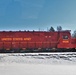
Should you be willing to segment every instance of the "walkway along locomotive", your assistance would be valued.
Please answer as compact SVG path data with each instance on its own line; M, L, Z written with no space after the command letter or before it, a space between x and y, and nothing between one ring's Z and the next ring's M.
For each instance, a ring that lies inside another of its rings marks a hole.
M0 52L34 52L38 51L38 52L42 51L40 52L44 51L48 52L48 51L52 52L50 51L75 51L76 45L76 39L72 38L69 30L65 30L67 31L57 31L53 32L43 31L1 31L0 34Z

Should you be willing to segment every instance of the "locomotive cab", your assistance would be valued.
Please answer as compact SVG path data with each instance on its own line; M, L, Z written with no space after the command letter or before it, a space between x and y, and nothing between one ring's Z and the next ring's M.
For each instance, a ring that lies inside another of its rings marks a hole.
M71 41L71 36L70 31L61 31L60 34L60 38L58 46L58 48L60 48L65 49L63 48L68 49L72 48Z

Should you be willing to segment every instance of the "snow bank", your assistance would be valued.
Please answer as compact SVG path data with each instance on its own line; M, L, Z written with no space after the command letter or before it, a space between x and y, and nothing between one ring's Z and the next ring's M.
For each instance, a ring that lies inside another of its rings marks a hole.
M22 64L12 63L14 64L0 65L0 74L3 75L76 75L76 66L74 65L52 65L48 64L50 65L46 64L48 65L40 64Z
M15 63L13 62L18 63L25 63L29 64L27 63L32 64L36 64L34 63L39 64L76 64L76 53L32 53L34 54L30 53L15 53L17 54L13 53L14 54L10 53L12 54L9 53L7 54L0 54L0 63L5 63L3 64L10 63Z
M76 53L38 53L40 54L36 53L32 53L34 54L28 53L30 54L25 53L21 53L19 54L0 54L0 75L76 75Z

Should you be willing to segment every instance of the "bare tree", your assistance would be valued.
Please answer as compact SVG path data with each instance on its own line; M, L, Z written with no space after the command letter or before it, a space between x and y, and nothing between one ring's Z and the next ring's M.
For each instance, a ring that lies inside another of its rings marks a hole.
M72 35L73 38L76 38L76 30L75 30Z
M61 26L57 26L57 31L62 31L62 27Z

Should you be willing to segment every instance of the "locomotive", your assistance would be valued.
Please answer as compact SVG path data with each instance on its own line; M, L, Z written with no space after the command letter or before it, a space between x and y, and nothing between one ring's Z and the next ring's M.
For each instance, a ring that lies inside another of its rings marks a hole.
M45 31L0 31L0 53L5 52L13 52L11 53L16 52L50 52L54 51L52 52L58 51L62 51L60 52L65 51L75 51L76 47L76 39L71 37L71 35L70 30L66 30L64 31L57 31L53 32Z

